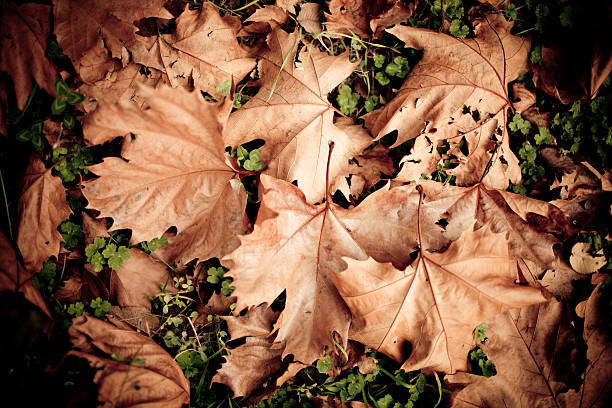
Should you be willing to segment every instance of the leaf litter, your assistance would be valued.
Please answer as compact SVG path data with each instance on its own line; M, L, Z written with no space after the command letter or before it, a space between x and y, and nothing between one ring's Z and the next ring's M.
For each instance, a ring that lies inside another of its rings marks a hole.
M605 406L610 393L609 234L596 217L610 218L609 171L567 154L552 137L539 152L553 178L547 195L534 188L531 197L510 192L526 177L510 118L541 108L535 86L564 102L605 91L609 64L593 63L592 79L578 94L565 92L562 75L547 76L545 67L557 64L551 49L543 49L544 66L534 69L534 82L522 80L532 67L530 38L517 33L509 5L477 6L463 17L469 35L453 36L457 25L447 2L438 2L450 16L436 30L414 23L425 12L419 2L381 1L279 2L229 7L230 2L95 2L85 7L80 1L56 0L52 6L3 4L1 61L3 97L23 112L15 120L3 101L0 129L11 137L27 115L38 88L55 98L58 75L85 97L76 107L77 129L67 126L66 113L51 110L47 117L65 125L39 127L54 143L27 155L13 215L2 178L8 221L2 224L1 290L19 293L45 317L40 331L50 335L50 322L68 331L72 347L65 355L83 358L93 367L98 401L106 406L201 406L224 385L233 391L234 405L269 404L285 389L299 389L299 378L317 376L321 382L299 396L335 406L351 400L376 406L394 402L391 394L368 395L372 382L384 374L410 393L409 407L425 392L420 375L404 382L404 373L433 374L448 406ZM96 161L63 182L53 169L63 163L50 160L52 150L72 137L98 154ZM383 69L386 58L373 59L369 46L376 54L392 56L404 47L422 50L422 57L397 78L387 69L393 85L374 84L374 69ZM476 346L495 366L497 375L481 377L471 357ZM51 31L66 60L48 60ZM366 114L362 100L372 95L379 104ZM384 370L385 357L401 367L394 374ZM345 99L334 97L342 88L353 104L344 110ZM532 122L541 128L548 126L538 117ZM529 121L519 131L529 135ZM476 327L487 328L474 339ZM98 268L91 259L99 251Z

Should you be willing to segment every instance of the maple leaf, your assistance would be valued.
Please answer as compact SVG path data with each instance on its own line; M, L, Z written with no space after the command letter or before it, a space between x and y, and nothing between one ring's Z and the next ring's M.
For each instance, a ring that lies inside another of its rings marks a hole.
M389 149L380 144L370 149L368 149L352 160L349 165L348 172L350 175L350 186L347 185L346 188L340 188L346 198L359 196L364 191L372 187L381 179L381 175L392 176L396 171L391 158L389 156Z
M14 250L8 239L0 231L0 291L10 291L21 292L29 302L38 307L52 321L51 315L40 293L31 280L33 273L26 270L18 261ZM50 333L52 327L48 326L44 330Z
M113 303L123 307L138 307L144 309L146 313L150 312L150 302L149 297L153 297L160 293L160 287L164 286L168 290L174 289L172 283L166 284L169 279L169 277L166 267L163 263L152 258L152 257L137 249L131 248L129 251L129 258L123 261L123 265L117 269L113 269L110 279L110 291L111 297L115 300Z
M170 262L178 261L184 263L196 258L205 259L221 256L237 247L239 243L236 234L244 232L246 195L238 179L238 173L225 162L224 149L220 134L231 109L231 99L219 104L207 103L199 93L165 87L157 90L141 89L147 103L143 111L129 105L102 105L89 117L84 129L85 138L94 143L101 143L131 131L135 136L126 138L124 142L121 158L106 158L102 163L88 168L100 178L83 183L83 192L91 208L99 209L102 217L114 218L113 229L132 228L132 242L148 241L161 235L170 227L176 226L179 235L169 239L169 244L156 252Z
M571 354L575 341L568 311L563 302L553 300L547 303L539 304L508 311L495 317L487 322L487 341L480 346L496 367L497 374L489 378L464 374L447 378L453 382L474 382L454 396L453 407L479 406L484 407L513 406L566 406L560 403L560 396L567 388L565 382L572 373Z
M612 361L612 354L610 350L610 316L606 314L606 301L610 295L604 295L603 282L596 286L586 303L584 318L584 330L583 337L588 347L586 356L589 361L583 376L583 383L578 391L571 390L559 396L567 407L587 407L604 408L612 395L612 375L610 368Z
M326 347L331 350L334 346L332 336L334 331L340 335L342 347L346 347L346 337L350 321L348 311L330 279L331 271L342 270L345 265L342 256L364 259L365 253L349 234L342 222L343 209L329 202L316 206L308 204L302 191L289 183L262 174L261 181L264 191L260 212L252 234L241 236L241 245L222 261L230 263L231 268L227 275L233 277L237 302L236 310L265 303L270 304L286 289L286 305L278 320L276 342L286 343L282 356L293 354L296 361L308 364L323 356Z
M95 0L87 2L76 0L54 0L54 33L60 46L65 54L70 58L77 72L85 82L93 82L103 79L107 73L116 69L113 59L120 60L122 65L126 65L130 60L129 50L137 41L135 21L149 17L172 18L171 14L163 8L165 0L146 0L134 2L127 2L120 0ZM85 72L81 72L83 67Z
M271 5L266 5L263 7L258 9L244 21L245 25L238 36L245 35L243 34L249 35L266 34L280 26L284 26L289 17L286 11L279 7Z
M329 166L330 190L334 191L337 183L341 183L344 176L348 175L349 159L360 152L371 143L371 139L365 130L355 125L333 125L334 109L326 98L327 94L351 73L358 64L349 62L347 53L336 56L330 56L307 44L296 56L300 39L299 33L288 34L279 28L268 35L267 41L269 48L259 56L258 70L260 77L258 93L241 108L231 115L224 136L227 145L236 146L258 138L264 139L265 143L260 149L262 162L267 164L266 174L291 182L295 180L310 204L322 199L326 190L327 148L329 141L334 141L336 146Z
M46 169L38 153L30 156L29 163L22 181L21 193L18 204L18 213L19 223L17 227L17 243L23 256L25 268L34 274L39 271L43 262L52 256L58 256L62 239L61 235L57 228L72 212L66 201L66 190L63 186L60 178L52 175L51 169Z
M23 110L33 88L32 77L39 86L51 95L55 95L54 82L58 75L58 68L44 56L50 31L50 7L45 5L30 3L18 6L13 3L3 2L2 8L0 30L0 70L8 73L13 80L18 109Z
M451 244L446 232L438 221L442 219L447 207L447 203L438 201L424 202L419 207L420 195L414 184L402 186L394 186L389 183L364 199L357 207L345 212L342 216L343 221L351 235L365 251L367 255L379 262L391 262L397 268L403 269L413 261L412 253L419 248L419 235L417 229L418 225L415 221L420 209L422 229L421 240L421 248L433 251L442 249Z
M464 173L476 172L477 179L483 178L487 172L494 173L485 182L492 187L506 188L509 179L516 183L520 182L520 171L517 160L510 149L506 127L506 108L512 106L508 94L508 84L525 69L529 44L528 40L509 34L512 23L507 23L502 15L490 15L475 24L475 38L461 39L429 30L410 27L399 26L386 30L404 42L406 46L423 50L423 57L407 77L395 98L382 108L365 116L366 125L378 139L395 129L399 132L394 146L425 133L432 141L450 139L452 145L458 145L462 136L468 140L468 148L474 161ZM496 146L493 156L488 150Z
M468 230L443 253L434 253L421 250L419 258L404 271L397 270L390 264L378 263L371 258L366 261L344 260L349 264L347 270L335 275L334 283L353 314L350 338L386 354L403 364L402 369L409 371L428 368L450 373L467 369L467 354L473 346L472 331L481 321L512 308L545 301L540 289L515 284L516 264L509 251L507 240L500 234L493 233L488 224L475 231ZM456 313L460 307L463 313Z
M423 180L421 184L426 194L426 200L432 202L436 201L447 206L442 218L448 223L445 228L447 238L454 241L467 229L473 227L478 228L490 222L492 232L507 234L512 255L520 263L521 273L530 272L529 276L535 278L540 275L541 271L554 266L556 257L552 247L558 242L552 235L542 232L530 224L527 220L534 214L545 219L559 216L557 208L545 202L504 191L489 189L482 184L466 188L447 185L431 181Z
M274 337L271 333L273 329L274 322L278 319L279 312L274 312L266 303L249 310L246 315L235 317L231 316L222 318L227 322L232 341L245 337L245 343L235 348L230 350L230 355L225 357L225 361L215 375L211 381L225 384L231 388L235 396L244 396L249 394L259 387L282 367L282 361L281 356L284 349L284 343L274 343Z
M216 89L218 85L228 80L238 83L255 67L255 60L249 57L249 52L241 48L237 41L236 37L241 27L240 19L228 14L221 17L217 8L212 3L205 3L200 10L185 10L176 20L176 31L172 34L162 34L152 37L139 37L137 44L132 48L133 58L135 62L164 73L172 87L180 86L189 89L193 87L219 97L222 93Z
M72 344L78 350L72 350L68 354L86 359L92 367L98 369L93 380L98 386L98 401L114 406L131 407L147 406L152 408L171 407L179 408L189 403L190 388L189 383L176 361L162 348L147 337L130 330L119 329L110 324L86 315L74 319L69 331Z
M86 96L86 98L81 105L87 114L95 110L99 104L103 104L122 103L126 101L133 101L137 107L142 107L145 101L138 92L139 86L144 85L151 87L156 87L164 84L164 80L162 72L152 69L148 70L150 74L143 74L141 65L133 63L129 63L126 67L109 73L104 79L90 83L84 83L79 86L78 91Z
M380 35L383 28L406 21L412 13L408 7L401 1L393 0L330 0L329 5L330 13L325 14L328 22L325 27L332 32L338 32L348 34L356 34L363 39Z

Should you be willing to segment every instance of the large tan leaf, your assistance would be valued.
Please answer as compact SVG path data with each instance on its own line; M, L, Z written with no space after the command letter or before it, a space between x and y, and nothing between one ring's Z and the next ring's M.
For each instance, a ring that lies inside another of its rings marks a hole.
M350 318L348 311L330 279L332 271L342 270L345 266L342 256L364 259L365 253L349 234L341 219L342 209L331 203L316 206L308 204L302 192L291 184L262 174L261 181L264 191L261 207L267 213L276 212L276 217L258 218L253 233L241 237L241 246L223 260L232 266L227 275L234 278L233 284L236 288L233 293L237 298L237 311L266 302L270 304L286 289L286 305L277 323L278 332L276 342L286 344L282 356L293 354L296 361L308 364L323 356L326 348L334 349L333 332L338 332L345 347Z
M348 175L348 161L371 143L371 139L365 130L355 125L333 125L334 109L327 99L327 95L350 74L358 64L349 62L347 53L336 56L331 56L305 44L297 57L296 55L300 39L298 33L288 34L278 29L269 34L267 41L269 49L259 55L258 72L260 76L258 93L242 107L231 115L224 136L226 143L234 147L255 139L262 139L267 143L260 148L262 160L267 166L265 173L278 178L292 182L296 180L310 204L323 198L326 187L327 151L329 141L335 141L335 146L329 167L331 190Z
M411 13L403 1L393 0L331 0L329 4L330 15L326 13L327 22L326 29L331 32L336 32L350 34L354 33L364 39L373 35L377 36L384 28L407 20Z
M107 73L115 70L115 66L111 59L117 59L125 66L130 60L129 50L137 40L135 21L148 17L172 18L171 14L163 8L165 0L145 0L134 2L128 2L121 0L96 0L85 2L78 0L54 0L54 11L55 20L54 33L62 50L71 60L76 70L86 82L93 82L102 79ZM103 65L100 69L91 69L91 59L94 55L98 55L94 59L97 63ZM87 74L81 73L81 68L86 68Z
M559 241L550 234L539 231L527 222L529 213L536 214L546 219L552 214L556 215L557 209L548 203L508 192L490 189L481 184L468 188L451 186L431 181L423 180L421 184L426 194L426 202L438 201L440 206L444 203L447 209L443 216L448 223L445 228L446 236L452 240L458 238L463 231L475 224L475 228L479 228L486 223L490 223L492 232L507 234L512 255L519 262L522 273L527 274L534 278L539 276L543 270L554 266L556 257L552 247Z
M69 331L71 341L75 349L68 354L85 358L93 368L99 369L94 376L94 381L98 386L98 400L107 406L154 408L171 407L179 408L189 403L190 386L179 366L167 352L149 338L132 331L119 329L110 324L86 315L74 319ZM113 355L120 357L123 361L111 359Z
M123 307L140 307L150 312L150 302L149 297L154 297L161 292L161 287L164 286L169 290L173 287L172 283L167 283L172 281L164 264L156 259L140 250L131 247L130 251L130 258L124 261L122 266L118 269L112 271L110 282L110 293L116 304Z
M235 397L248 395L259 387L282 367L282 361L281 357L284 349L284 343L275 343L272 333L273 326L279 314L270 309L266 303L249 310L246 315L237 317L231 316L225 317L232 340L246 337L244 344L230 350L230 355L225 357L225 361L215 375L211 381L228 385L234 393Z
M51 319L51 315L39 291L33 284L31 278L33 273L27 271L18 261L13 248L11 244L1 231L0 233L0 291L9 290L9 291L22 292L27 300L39 308Z
M566 407L584 407L603 408L608 405L612 394L612 357L610 331L610 317L607 311L606 297L608 300L610 295L604 296L601 290L603 285L599 284L593 291L586 304L583 338L588 347L586 356L589 361L583 376L583 384L578 391L571 390L559 397Z
M111 72L103 79L90 83L83 83L77 90L86 96L86 98L81 105L86 113L91 113L100 103L112 104L112 103L129 101L134 102L136 106L141 107L144 103L144 99L138 94L139 85L146 85L154 87L162 85L165 82L161 72L153 69L149 69L149 74L144 73L142 68L139 64L131 63L122 69Z
M139 37L139 41L132 49L134 61L147 67L156 69L164 73L172 87L182 86L188 89L193 87L221 98L220 92L216 90L217 86L226 80L232 80L236 83L243 79L255 66L255 60L248 57L248 52L239 46L236 36L242 25L238 18L227 14L221 17L217 8L212 3L206 3L198 10L186 10L176 19L176 31L172 34L163 34L153 37Z
M27 3L19 6L9 2L3 2L0 25L0 70L9 74L13 80L18 108L23 110L33 87L32 79L49 94L55 95L53 84L58 75L58 68L44 56L47 45L47 40L50 33L50 7L42 4Z
M237 234L244 232L246 195L233 168L226 164L221 133L231 107L231 100L218 104L206 102L199 92L190 93L184 90L165 87L155 91L142 89L142 93L146 100L146 109L138 110L135 106L117 104L100 106L90 117L84 129L85 137L93 143L99 143L132 132L135 136L125 138L121 158L107 158L100 164L90 167L91 172L101 177L84 183L83 191L91 208L99 209L101 217L113 217L113 229L132 228L132 242L148 241L163 234L170 226L176 226L179 235L159 252L171 262L178 261L184 263L196 258L205 259L221 256L239 246Z
M351 235L365 251L367 255L379 262L391 262L395 267L403 269L412 262L411 253L419 249L419 239L417 219L419 208L420 192L412 185L393 187L390 183L370 195L354 209L343 213L342 218L344 223ZM432 251L437 251L449 245L451 239L455 240L458 236L448 237L446 232L438 222L444 214L447 208L445 202L441 201L424 202L420 207L422 228L421 241L421 248Z
M21 193L18 204L18 214L19 222L17 228L17 242L24 260L24 265L32 274L39 271L43 262L52 256L58 256L62 239L57 228L61 222L67 219L72 212L66 200L66 190L63 186L60 178L52 175L51 169L46 169L44 164L38 155L34 153L31 157L23 178Z
M350 337L388 355L403 364L402 369L409 371L427 368L450 373L467 369L467 354L473 346L473 330L480 322L509 309L545 301L544 297L540 290L532 287L516 285L516 263L510 254L507 241L502 234L494 234L486 224L482 229L474 231L468 230L443 253L433 253L423 250L415 263L404 271L397 270L390 264L377 263L372 259L361 261L346 259L349 269L336 275L335 284L350 309L353 316Z
M468 185L481 179L489 186L505 189L510 179L517 184L520 180L518 161L511 151L508 142L506 110L511 104L508 93L508 84L526 69L526 60L529 49L529 41L509 34L512 24L506 22L502 15L490 15L475 23L475 38L461 39L429 30L402 26L397 26L387 31L404 41L407 47L423 49L423 57L407 77L395 98L381 109L366 115L366 125L378 139L393 130L398 130L397 145L425 133L432 140L450 139L451 147L458 145L464 134L468 142L469 155L461 160L456 172L460 181ZM466 175L474 173L471 177L464 181ZM435 166L424 173L433 172ZM495 146L494 153L488 152Z
M497 374L487 379L483 377L464 374L450 377L450 382L474 382L454 396L453 407L562 407L577 407L560 403L560 396L568 387L563 383L572 372L571 354L574 344L573 328L570 324L570 315L563 303L553 300L547 303L529 306L508 311L487 322L487 342L481 345L487 356L496 366Z

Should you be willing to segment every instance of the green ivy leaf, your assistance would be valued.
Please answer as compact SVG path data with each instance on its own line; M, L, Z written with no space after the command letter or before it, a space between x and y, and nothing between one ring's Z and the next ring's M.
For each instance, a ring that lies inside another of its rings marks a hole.
M332 365L332 361L330 356L326 355L323 359L320 359L316 361L316 367L317 371L321 374L325 374L330 369Z
M383 67L385 60L386 62L386 58L385 56L381 54L378 54L373 57L375 68L377 68L379 69Z

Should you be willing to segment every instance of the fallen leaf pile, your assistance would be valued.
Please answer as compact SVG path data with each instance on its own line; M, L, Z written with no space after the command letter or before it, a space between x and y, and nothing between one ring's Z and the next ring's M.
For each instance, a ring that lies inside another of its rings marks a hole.
M150 300L166 282L166 265L180 272L216 257L233 280L234 313L225 317L232 343L213 381L228 385L236 396L246 396L265 386L275 388L292 379L300 369L349 349L351 367L367 367L366 347L392 357L403 370L446 373L445 383L454 389L452 406L510 406L603 407L610 393L609 317L598 308L607 257L582 241L568 248L569 237L591 230L593 201L609 215L610 179L587 164L576 164L555 181L561 197L550 202L508 192L507 186L520 184L522 174L508 127L513 114L527 111L537 100L532 91L510 84L529 69L530 39L510 33L513 25L499 12L477 14L472 37L461 39L442 32L402 25L416 10L412 2L331 0L324 14L319 4L284 1L258 8L245 22L209 2L196 9L171 7L165 0L103 1L53 0L53 6L5 3L2 7L0 69L12 79L18 108L23 109L34 82L55 98L55 78L69 79L86 98L80 106L83 137L88 147L120 142L120 154L90 166L74 188L88 203L82 219L85 242L108 236L107 221L113 220L111 230L131 229L131 245L165 236L169 243L150 256L132 246L130 259L106 277L90 269L70 273L61 297L73 300L100 295L112 301L112 316L106 322L89 315L75 318L69 331L74 356L85 358L94 369L99 401L110 406L180 407L190 402L190 384L175 360L147 335L161 323L155 318L141 318L150 312ZM65 197L70 192L39 154L32 155L22 177L14 244L1 234L0 289L20 292L50 318L51 314L31 279L48 259L85 259L90 255L64 249L58 227L73 213ZM337 36L356 34L369 41L388 35L404 47L422 50L422 56L386 105L356 119L341 114L329 97L360 65L347 51L330 54L313 39L314 32L333 29ZM489 379L471 374L469 354L477 345L473 329L487 321L487 341L480 345L499 373ZM571 324L572 281L580 279L595 289L583 306L584 332ZM245 170L230 151L258 142L262 171ZM73 65L74 74L62 70L43 55L50 32ZM423 179L449 158L457 165L447 171L457 185ZM389 152L408 141L414 142L395 168ZM565 94L546 78L534 83L564 101ZM610 70L604 72L582 88L592 98ZM240 83L256 89L246 103L236 106ZM243 182L256 178L259 198L249 198ZM587 368L573 366L577 348L586 353ZM391 132L397 136L390 148L379 143ZM292 28L288 12L311 34ZM249 200L259 202L256 216L247 212ZM270 307L281 296L286 302L280 310Z

